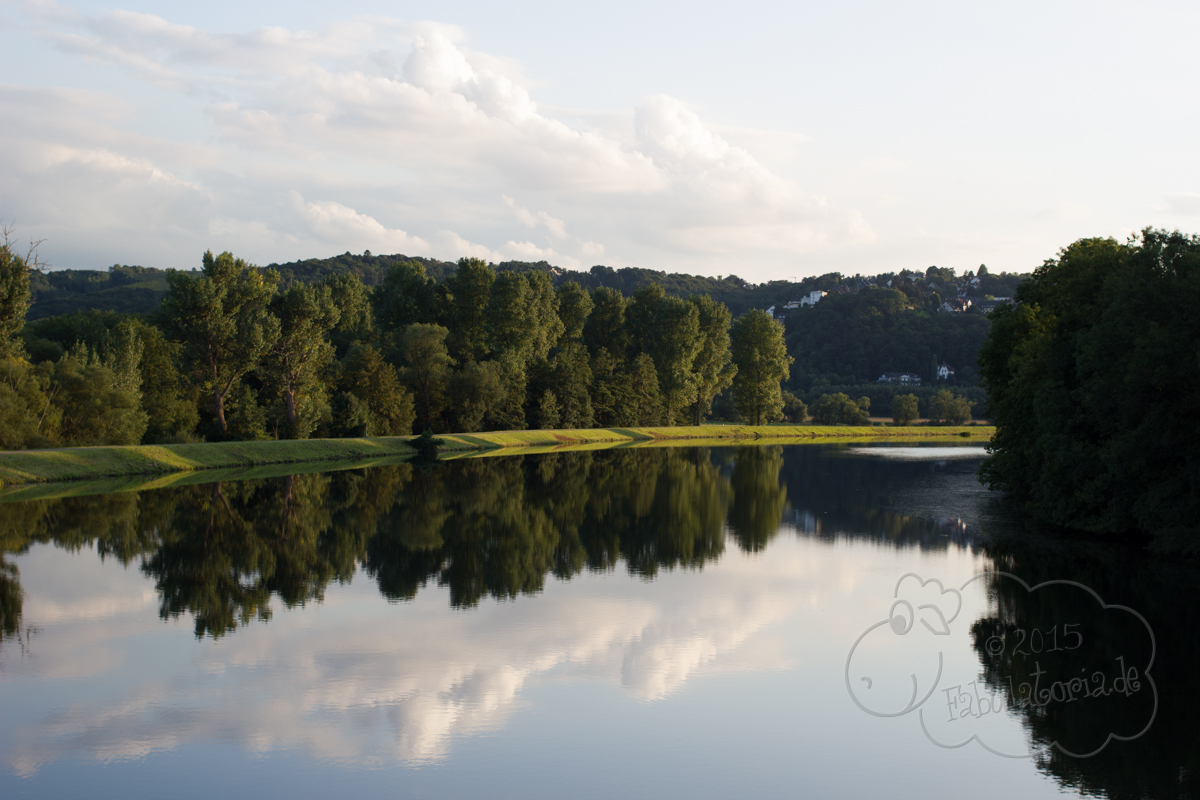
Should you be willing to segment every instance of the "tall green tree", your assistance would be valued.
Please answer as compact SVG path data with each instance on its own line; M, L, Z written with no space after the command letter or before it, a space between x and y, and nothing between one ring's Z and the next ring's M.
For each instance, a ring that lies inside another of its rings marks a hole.
M400 349L405 365L401 377L414 393L420 410L418 422L427 430L432 429L439 414L444 407L451 368L455 363L446 348L447 329L439 325L413 324L404 329L400 338Z
M692 366L695 395L693 405L695 425L700 426L705 415L711 412L713 398L732 384L738 368L733 364L730 346L730 333L731 313L725 305L717 302L707 295L694 295L691 300L698 310L700 346Z
M628 343L625 322L626 300L619 290L609 287L600 287L591 294L593 306L585 321L583 335L584 340L593 358L602 347L612 357L623 361Z
M319 284L329 288L333 301L338 313L338 321L330 333L330 341L334 345L337 359L344 358L351 348L359 344L367 344L374 340L374 318L370 292L356 274L341 274L327 277Z
M661 286L653 284L637 290L627 308L626 315L633 349L650 355L658 372L658 387L662 398L665 423L673 426L681 409L695 398L696 390L693 366L702 346L700 331L700 309L694 304L675 296L666 296Z
M270 271L264 274L227 251L215 256L209 251L204 254L201 275L194 277L186 273L173 271L168 274L169 289L162 306L162 316L174 337L183 344L183 359L199 378L221 435L230 431L225 412L226 399L242 377L256 368L278 339L280 330L279 321L268 308L275 293L277 274Z
M330 286L297 283L273 298L271 308L279 322L279 336L264 358L264 371L281 396L286 419L287 438L307 438L315 424L325 389L320 372L334 361L334 349L327 337L341 317Z
M528 358L547 358L552 347L556 346L564 333L564 325L559 316L559 298L554 289L549 274L541 271L533 271L525 274L529 287L529 293L531 329L531 350Z
M450 331L448 345L451 355L461 363L482 360L488 353L486 322L486 310L496 272L483 260L476 258L463 258L458 261L456 271L445 281L450 296L446 325Z
M591 295L575 281L569 281L559 286L556 290L558 301L558 314L563 326L562 342L573 341L578 341L582 339L587 321L594 305Z
M485 311L485 325L488 347L494 353L514 352L524 365L532 354L535 322L531 310L532 301L529 283L518 272L504 271L498 274L491 287L488 304Z
M428 324L436 322L440 316L439 312L437 286L434 280L428 276L424 267L419 261L397 261L388 269L383 281L372 293L372 304L376 321L386 331L400 330L411 324Z
M739 317L733 324L730 335L733 361L738 369L732 384L737 411L746 419L757 425L781 417L783 403L780 383L789 376L789 368L794 359L788 355L783 338L783 326L764 310L754 309Z

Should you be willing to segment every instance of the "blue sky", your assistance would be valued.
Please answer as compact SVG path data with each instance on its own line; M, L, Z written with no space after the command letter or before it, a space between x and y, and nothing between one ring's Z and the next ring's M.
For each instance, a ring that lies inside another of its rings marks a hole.
M1189 35L1200 21L1200 5L1180 3L606 3L602 4L438 2L95 3L0 2L0 213L21 238L45 239L41 253L57 268L102 268L115 262L190 269L205 249L230 250L259 263L366 250L437 257L540 260L578 269L597 263L766 279L937 266L1027 271L1080 236L1125 236L1147 225L1200 230L1200 168L1196 160L1198 68Z

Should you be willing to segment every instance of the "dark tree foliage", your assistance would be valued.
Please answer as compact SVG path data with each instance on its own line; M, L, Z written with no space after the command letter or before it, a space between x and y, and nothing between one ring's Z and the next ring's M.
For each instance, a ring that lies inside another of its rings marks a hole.
M1141 531L1163 550L1196 552L1200 545L1200 309L1200 238L1150 229L1123 245L1111 239L1081 239L1044 264L1016 293L1017 305L1005 305L993 313L992 331L980 354L980 368L990 393L990 414L998 429L982 476L991 487L1010 492L1035 518L1066 527L1107 534Z
M789 315L786 336L790 352L796 360L792 370L792 385L807 391L817 382L851 385L875 381L885 372L912 372L931 382L930 364L934 354L958 368L969 381L976 355L989 330L989 318L979 313L952 314L932 313L912 306L913 300L900 289L868 287L857 293L830 295L810 309L802 309Z

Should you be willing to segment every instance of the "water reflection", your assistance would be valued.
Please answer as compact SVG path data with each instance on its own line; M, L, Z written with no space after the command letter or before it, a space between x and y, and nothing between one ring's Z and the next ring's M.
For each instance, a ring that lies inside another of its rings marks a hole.
M1195 791L1191 755L1200 751L1189 713L1200 693L1194 609L1176 601L1195 585L1195 570L1150 559L1123 547L1069 542L1020 531L972 477L979 462L934 453L934 459L883 458L838 447L619 450L453 461L422 470L409 464L91 497L9 503L0 507L0 548L11 557L44 542L72 552L88 548L149 578L147 599L163 619L184 619L208 647L191 663L25 722L4 758L19 775L36 775L49 763L81 752L106 763L220 739L258 753L293 748L346 764L428 763L446 758L454 738L504 727L533 683L581 676L602 677L639 701L658 701L712 669L784 669L795 665L783 646L747 645L785 620L802 619L812 659L838 664L862 620L850 604L827 609L825 599L869 584L870 553L954 556L967 577L981 567L1010 572L1033 584L1050 579L1074 579L1147 615L1160 640L1155 672L1164 701L1150 734L1087 760L1068 758L1048 743L1085 741L1100 725L1145 709L1093 706L1019 712L1041 769L1065 788L1116 797L1188 796ZM21 576L10 559L0 567L0 621L7 636L21 632L23 614L70 632L42 642L41 670L76 680L94 671L122 672L132 656L106 641L155 633L136 593L103 619L84 606L49 615L44 598L23 610ZM973 642L987 681L998 693L1028 677L1029 663L994 658L985 643L1000 631L1061 623L1064 600L1051 603L992 578L987 611L975 624ZM615 572L637 578L638 591L568 578ZM1128 652L1128 636L1117 631L1108 650ZM381 596L406 606L405 613L368 599ZM538 594L540 602L499 603ZM306 611L272 615L272 606ZM120 602L98 591L92 601Z
M1200 796L1200 773L1196 760L1200 750L1200 731L1195 724L1195 712L1200 696L1200 642L1195 635L1200 615L1193 598L1199 575L1195 565L1154 558L1127 544L1065 539L1034 530L997 526L986 549L998 569L1014 574L1032 586L1046 581L1073 580L1092 588L1106 603L1137 609L1153 631L1155 644L1153 679L1159 693L1156 708L1146 680L1139 691L1100 698L1082 696L1080 701L1023 707L1019 713L1034 747L1039 768L1054 776L1062 785L1086 794L1116 798L1182 798ZM993 604L989 614L977 621L972 632L986 680L1008 700L1040 660L1044 668L1049 658L1012 657L1011 648L998 656L988 651L987 642L993 635L1017 628L1049 630L1067 620L1078 620L1089 637L1088 647L1078 651L1093 656L1086 664L1067 658L1061 669L1070 675L1092 674L1099 664L1144 664L1150 659L1151 645L1140 626L1125 614L1107 613L1101 624L1089 624L1098 616L1095 604L1081 593L1067 590L1028 593L1018 582L996 576L988 581ZM1111 743L1096 757L1073 758L1062 751L1088 752L1101 745L1108 733L1134 735L1153 717L1147 733L1130 742Z
M933 548L978 542L975 508L959 494L967 467L829 458L830 448L796 448L785 463L782 447L706 448L585 452L448 462L424 470L405 464L359 470L96 496L8 503L0 532L4 553L23 552L31 543L50 542L73 551L92 545L101 557L139 563L159 591L162 617L192 616L197 637L220 637L253 620L269 620L272 596L290 608L321 600L329 582L346 583L361 564L389 600L409 600L429 584L448 587L454 607L472 607L485 597L507 598L540 592L548 575L566 579L584 570L611 570L622 564L631 574L652 579L660 569L697 568L722 556L726 529L743 552L760 552L780 530L781 521L822 537L866 537ZM13 564L4 564L0 577L0 607L5 631L15 631L20 617L19 577Z

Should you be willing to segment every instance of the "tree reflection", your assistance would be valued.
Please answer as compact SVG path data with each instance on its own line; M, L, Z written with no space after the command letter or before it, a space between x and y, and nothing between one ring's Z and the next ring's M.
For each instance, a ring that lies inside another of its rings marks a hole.
M776 532L787 495L777 482L782 458L779 448L736 450L732 470L723 471L705 448L640 450L636 449L458 460L419 470L406 463L354 471L200 485L161 490L7 504L0 526L2 553L20 553L36 542L51 542L74 551L88 546L127 565L136 560L157 587L163 619L191 615L197 637L219 637L253 621L269 621L273 597L290 607L321 600L330 581L347 582L361 565L391 601L408 600L429 584L447 587L452 605L469 608L487 597L505 599L541 591L550 575L566 580L584 570L609 571L622 563L631 574L651 579L661 569L694 569L722 556L727 522L742 547L758 550ZM0 569L0 619L7 630L15 630L21 615L21 590L15 566Z
M1200 795L1197 758L1200 753L1200 732L1194 724L1194 709L1200 690L1200 642L1194 633L1200 621L1200 611L1190 599L1199 576L1194 565L1169 562L1148 556L1136 549L1040 535L995 532L986 549L998 568L1017 575L1032 586L1047 580L1073 580L1093 588L1105 602L1134 608L1148 620L1158 647L1152 671L1158 695L1157 715L1146 734L1132 741L1111 741L1098 757L1074 758L1049 745L1056 741L1065 749L1085 752L1102 744L1108 733L1127 734L1141 729L1152 710L1149 691L1127 698L1088 698L1088 702L1052 703L1042 708L1028 707L1019 711L1030 735L1040 769L1055 777L1062 786L1087 794L1119 798L1180 798ZM987 682L1006 696L1030 676L1031 660L988 652L989 637L1014 628L1050 630L1055 624L1096 615L1094 603L1083 602L1083 592L1027 592L1013 579L992 578L988 585L994 604L989 616L978 621L972 631ZM1144 639L1127 614L1115 614L1102 625L1093 626L1088 635L1102 637L1085 650L1094 656L1089 663L1064 661L1064 670L1077 674L1120 656L1145 663Z

